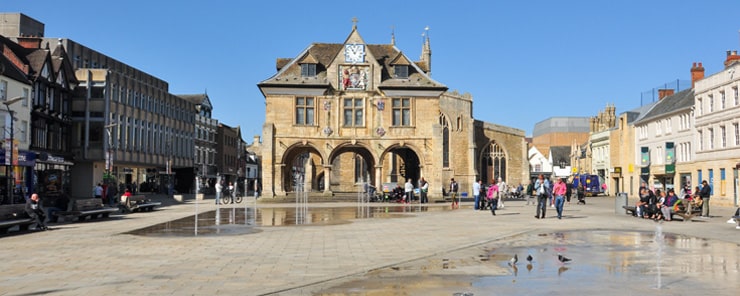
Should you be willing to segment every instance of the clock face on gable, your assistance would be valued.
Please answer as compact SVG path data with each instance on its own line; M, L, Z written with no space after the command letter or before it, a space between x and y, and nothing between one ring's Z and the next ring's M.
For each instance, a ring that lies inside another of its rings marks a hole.
M345 44L345 62L360 63L364 62L365 53L365 49L364 44Z

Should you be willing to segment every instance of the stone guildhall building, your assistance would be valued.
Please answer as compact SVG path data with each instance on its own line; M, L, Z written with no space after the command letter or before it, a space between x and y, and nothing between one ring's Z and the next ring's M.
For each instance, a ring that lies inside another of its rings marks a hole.
M459 182L461 192L470 192L474 181L479 178L489 180L500 177L510 184L526 182L528 174L527 149L524 131L473 119L473 99L471 95L450 91L447 86L431 77L432 68L431 47L428 35L424 39L420 61L414 61L396 46L393 37L390 44L371 44L362 39L355 22L348 37L341 43L313 43L292 58L277 58L276 74L257 84L265 98L266 112L261 148L263 195L268 197L285 196L298 188L314 193L330 196L336 193L358 192L366 182L382 189L383 183L404 183L410 179L416 187L422 177L430 183L430 198L440 198L453 177Z

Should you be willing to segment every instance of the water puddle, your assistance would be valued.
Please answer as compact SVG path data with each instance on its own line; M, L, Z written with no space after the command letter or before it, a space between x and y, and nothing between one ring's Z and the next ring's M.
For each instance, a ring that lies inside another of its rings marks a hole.
M736 244L663 233L658 229L654 232L582 231L526 234L417 261L372 271L363 275L299 289L303 293L310 295L571 295L593 295L614 294L631 295L646 294L653 295L734 294L740 287L740 247ZM567 262L560 262L558 255L572 260ZM512 259L515 254L519 260L514 264Z
M224 208L199 214L196 219L195 215L131 231L124 234L166 237L232 235L250 234L260 232L260 227L301 226L324 226L350 223L353 219L385 218L397 218L410 217L409 214L432 211L448 211L448 207L411 206L396 205L392 206L344 207L310 208L290 208L286 207L266 208L242 207Z

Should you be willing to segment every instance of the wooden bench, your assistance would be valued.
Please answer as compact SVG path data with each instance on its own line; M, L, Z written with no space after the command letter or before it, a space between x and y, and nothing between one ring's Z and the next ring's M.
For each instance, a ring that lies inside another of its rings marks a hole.
M118 209L104 206L101 199L95 198L91 198L87 199L80 199L74 200L72 210L70 211L58 211L54 213L57 217L64 216L69 216L76 217L78 221L84 221L87 217L91 217L91 219L99 218L100 217L105 218L109 217L110 214L118 211Z
M152 201L143 195L135 195L131 196L121 196L119 206L121 213L129 212L142 211L152 211L156 207L161 205L161 202Z
M672 207L670 211L671 219L672 221L676 215L682 217L683 221L690 221L694 217L699 214L701 214L701 208L693 208L689 207L689 209L680 209L676 212ZM622 206L631 216L636 216L636 206Z
M19 226L19 230L28 230L29 226L36 221L28 215L25 211L25 204L9 204L7 205L0 205L0 233L4 234L8 232L9 229L15 226Z

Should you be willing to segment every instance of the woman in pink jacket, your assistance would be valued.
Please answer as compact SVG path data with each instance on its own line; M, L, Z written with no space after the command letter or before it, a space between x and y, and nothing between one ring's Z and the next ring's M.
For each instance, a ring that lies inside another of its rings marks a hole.
M566 193L567 189L566 184L562 178L558 178L553 188L553 194L555 197L555 206L557 213L558 220L562 218L562 214L564 202L564 197Z
M499 189L498 185L495 182L495 180L492 180L492 184L488 189L487 195L488 205L491 209L492 215L496 215L495 211L498 205L498 201Z

